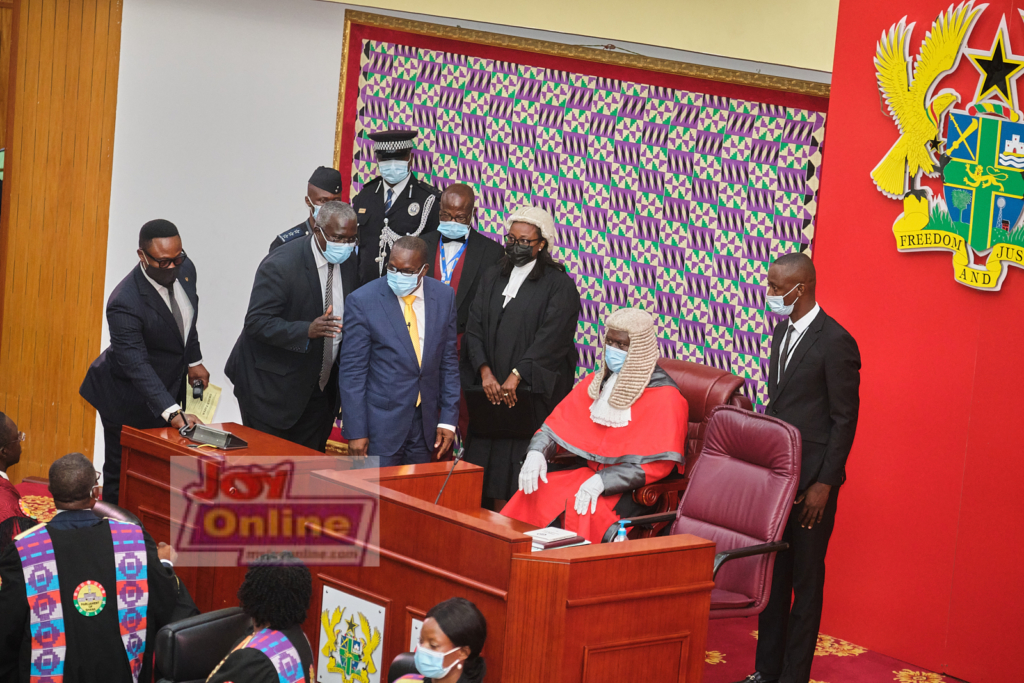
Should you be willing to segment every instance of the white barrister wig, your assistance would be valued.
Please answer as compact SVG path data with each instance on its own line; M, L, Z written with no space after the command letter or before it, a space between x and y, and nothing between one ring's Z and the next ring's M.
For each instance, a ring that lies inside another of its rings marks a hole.
M528 205L523 205L514 211L512 215L506 220L506 234L511 225L517 222L527 223L536 226L547 243L548 253L554 249L556 233L553 218L548 211L540 207L535 207Z
M647 386L660 357L654 320L650 314L639 309L629 308L619 308L605 319L605 328L625 332L630 336L630 344L626 359L607 403L613 408L623 410L633 405L639 398ZM588 395L595 400L600 396L602 383L607 365L603 353L600 365L588 389Z

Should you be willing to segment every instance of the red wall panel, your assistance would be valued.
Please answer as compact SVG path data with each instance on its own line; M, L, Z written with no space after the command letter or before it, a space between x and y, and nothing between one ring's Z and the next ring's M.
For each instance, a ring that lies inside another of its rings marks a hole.
M1024 475L1024 430L1015 390L1024 353L1024 270L1010 269L1000 292L976 292L953 281L952 255L945 252L898 254L891 227L903 205L878 193L868 174L899 136L893 121L881 109L872 60L880 33L905 15L917 22L910 48L915 55L931 22L950 3L933 0L841 0L815 252L819 301L859 342L863 360L860 422L828 560L825 612L822 631L919 665L976 682L1017 680L1024 627L1024 496L1019 491ZM1001 16L1006 13L1013 50L1024 53L1024 21L1010 2L991 2L968 39L971 48L989 49ZM958 70L939 87L955 87L969 104L978 74L964 57Z

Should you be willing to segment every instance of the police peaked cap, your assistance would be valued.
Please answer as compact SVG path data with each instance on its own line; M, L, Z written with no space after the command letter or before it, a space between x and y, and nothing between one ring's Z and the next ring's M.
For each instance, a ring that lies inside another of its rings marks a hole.
M373 151L379 160L383 160L403 157L407 153L414 148L413 140L418 135L417 131L409 130L390 130L377 133L372 133L367 136L374 142Z
M341 189L341 175L339 171L333 168L323 166L319 166L309 178L308 183L320 189L333 194L339 194Z

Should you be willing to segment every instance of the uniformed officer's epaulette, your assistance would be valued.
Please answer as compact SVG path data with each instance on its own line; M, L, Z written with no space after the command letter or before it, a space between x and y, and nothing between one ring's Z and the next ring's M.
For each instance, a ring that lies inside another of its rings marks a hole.
M441 191L437 188L429 183L423 180L417 178L417 182L419 185L421 187L431 194L440 195Z
M277 235L282 244L303 236L306 234L302 227L296 227Z

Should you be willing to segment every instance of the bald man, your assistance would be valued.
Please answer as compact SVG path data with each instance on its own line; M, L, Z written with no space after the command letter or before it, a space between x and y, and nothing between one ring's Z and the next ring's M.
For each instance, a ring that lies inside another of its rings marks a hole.
M441 194L438 230L421 236L429 249L430 275L455 289L458 315L457 331L460 339L466 328L471 304L476 292L482 273L500 260L504 253L502 246L471 227L475 217L475 196L472 188L464 184L453 184Z
M769 604L760 615L755 671L743 683L808 683L821 618L826 553L835 518L839 488L846 481L845 464L854 440L859 408L860 354L854 338L819 306L815 299L816 273L811 259L801 252L781 256L768 269L767 305L774 314L789 316L775 327L771 348L767 414L796 426L802 434L801 477L797 495L782 540L789 543L789 549L776 556Z
M460 183L449 186L441 195L438 230L421 236L429 250L430 276L443 282L455 290L457 314L457 348L461 350L461 340L467 326L471 306L484 272L499 261L505 253L502 246L473 228L475 213L475 194L470 186ZM468 427L468 410L464 397L460 397L459 426L462 435L466 435Z

